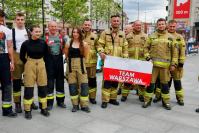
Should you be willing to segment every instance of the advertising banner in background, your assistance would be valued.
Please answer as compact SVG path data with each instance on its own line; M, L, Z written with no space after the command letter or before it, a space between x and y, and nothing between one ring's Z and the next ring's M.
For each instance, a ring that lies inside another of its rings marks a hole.
M124 58L110 56L106 56L104 63L104 80L106 80L122 82L136 84L140 85L149 86L150 84L152 73L152 68L153 64L151 62L145 61L136 60Z
M174 11L173 18L176 19L181 18L181 19L185 18L189 18L190 16L190 0L174 0Z

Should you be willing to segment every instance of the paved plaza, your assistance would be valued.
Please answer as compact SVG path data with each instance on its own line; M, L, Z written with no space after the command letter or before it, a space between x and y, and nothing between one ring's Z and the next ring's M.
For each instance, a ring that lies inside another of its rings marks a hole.
M199 114L195 113L195 109L199 106L199 84L197 79L199 74L199 55L187 57L186 63L184 67L185 68L184 77L182 82L185 90L185 106L181 106L177 105L176 101L173 86L171 89L171 100L172 110L170 111L166 110L161 107L161 103L153 104L149 108L145 109L142 108L137 96L133 94L130 94L127 101L124 103L120 102L120 106L109 105L107 109L103 109L100 107L101 103L101 90L100 92L101 84L102 74L98 74L98 90L97 105L90 105L91 113L87 113L80 111L73 113L71 111L72 106L69 98L69 94L67 84L65 84L66 92L66 99L67 109L63 109L59 108L55 105L51 112L51 116L48 118L40 115L39 111L33 111L32 113L33 117L32 120L27 120L24 118L24 114L19 114L18 118L14 119L0 116L0 133L199 133ZM117 99L120 100L121 96Z

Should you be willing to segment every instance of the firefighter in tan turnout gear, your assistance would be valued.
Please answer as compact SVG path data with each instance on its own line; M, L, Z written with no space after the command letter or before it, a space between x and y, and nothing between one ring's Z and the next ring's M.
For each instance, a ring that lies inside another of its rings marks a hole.
M147 35L141 31L141 25L142 25L141 21L138 20L134 22L134 25L133 32L130 32L126 37L126 38L128 42L128 54L130 59L143 60L145 60L144 55L144 45L146 41L147 37ZM143 93L144 95L145 86L137 85L133 85L128 83L124 83L124 85L122 89L122 96L121 101L123 101L123 102L127 100L127 97L130 91L130 88L137 87L138 90L139 100L143 102L144 100Z
M98 51L100 55L102 60L104 60L106 55L109 55L119 57L128 57L128 44L125 38L125 34L121 31L119 30L120 22L121 24L120 16L116 15L112 16L111 17L111 28L106 30L102 32L98 41ZM117 100L117 90L118 82L114 81L103 81L102 90L102 104L101 106L102 108L106 108L108 103L115 105L119 105L119 103Z
M96 104L96 94L97 88L96 73L97 57L97 47L96 49L97 41L97 35L92 32L91 29L92 24L90 20L85 20L83 25L83 29L84 41L89 45L90 49L89 53L88 54L88 58L86 60L86 66L88 78L89 92L89 99L92 104Z
M81 110L88 113L90 112L89 104L88 99L89 91L88 82L88 78L86 69L85 64L85 60L88 55L89 51L89 45L85 42L83 40L83 36L82 32L80 28L75 27L72 31L72 37L70 42L65 47L64 51L68 62L68 66L67 68L69 73L68 74L68 79L69 89L72 105L73 105L72 112L77 112L79 109L79 105L81 106Z
M31 109L32 101L33 103L34 87L35 83L37 83L38 90L39 106L40 110L41 108L41 114L47 117L51 114L47 111L47 80L46 69L45 65L44 58L47 54L48 50L47 45L44 41L40 39L41 35L41 29L39 26L35 25L30 29L31 33L31 39L25 41L22 45L20 51L20 58L23 62L25 64L24 69L24 103L25 117L26 119L30 119L32 118Z
M183 102L184 96L184 89L182 88L181 79L183 75L183 67L185 60L185 50L186 48L184 39L180 34L176 33L176 29L177 23L175 20L170 20L168 23L168 32L172 35L175 40L175 44L177 49L178 65L176 69L174 70L176 71L171 72L171 77L172 75L170 82L170 86L172 82L172 78L174 82L174 86L176 95L177 103L182 106L184 105L184 100Z
M161 18L157 20L157 31L148 37L145 47L144 52L145 50L145 56L146 60L151 60L153 64L152 77L150 86L146 89L144 96L144 101L143 108L147 108L151 103L152 98L153 96L153 92L155 88L155 84L158 76L160 77L161 86L162 104L165 109L169 110L171 109L170 102L170 98L168 82L170 79L170 71L174 71L176 66L177 60L177 55L176 48L173 41L171 34L169 34L166 30L166 20Z

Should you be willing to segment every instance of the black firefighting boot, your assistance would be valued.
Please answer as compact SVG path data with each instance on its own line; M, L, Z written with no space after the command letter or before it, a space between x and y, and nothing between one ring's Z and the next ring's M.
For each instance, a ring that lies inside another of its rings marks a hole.
M128 99L127 98L126 96L122 96L121 101L124 102Z
M115 100L111 99L110 99L109 103L113 105L114 105L118 106L119 104L119 102Z
M151 106L151 103L152 99L148 100L150 101L145 101L142 106L144 108L148 108L146 107Z
M25 118L28 120L32 119L32 116L31 111L25 111Z
M162 106L167 110L171 110L171 108L170 103L166 103L162 101Z
M79 105L73 105L73 107L71 111L73 112L77 112L79 109Z
M103 108L107 108L107 104L109 103L106 102L102 102L101 107Z
M89 107L82 107L81 110L87 113L90 113L91 112Z
M43 116L47 117L51 115L50 114L48 110L46 109L41 109L41 112L40 112Z
M90 100L89 98L90 103L95 104L97 103L95 99L90 98Z

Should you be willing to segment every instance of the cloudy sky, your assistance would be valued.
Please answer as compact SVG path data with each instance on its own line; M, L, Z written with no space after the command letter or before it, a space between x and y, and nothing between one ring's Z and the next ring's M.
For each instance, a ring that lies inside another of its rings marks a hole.
M146 16L146 21L149 22L153 22L157 20L157 19L161 17L165 17L167 14L166 10L167 0L128 0L123 0L124 4L124 12L126 12L128 17L129 17L129 22L137 20L138 16L138 1L139 1L139 19L143 21L145 21L145 14Z

